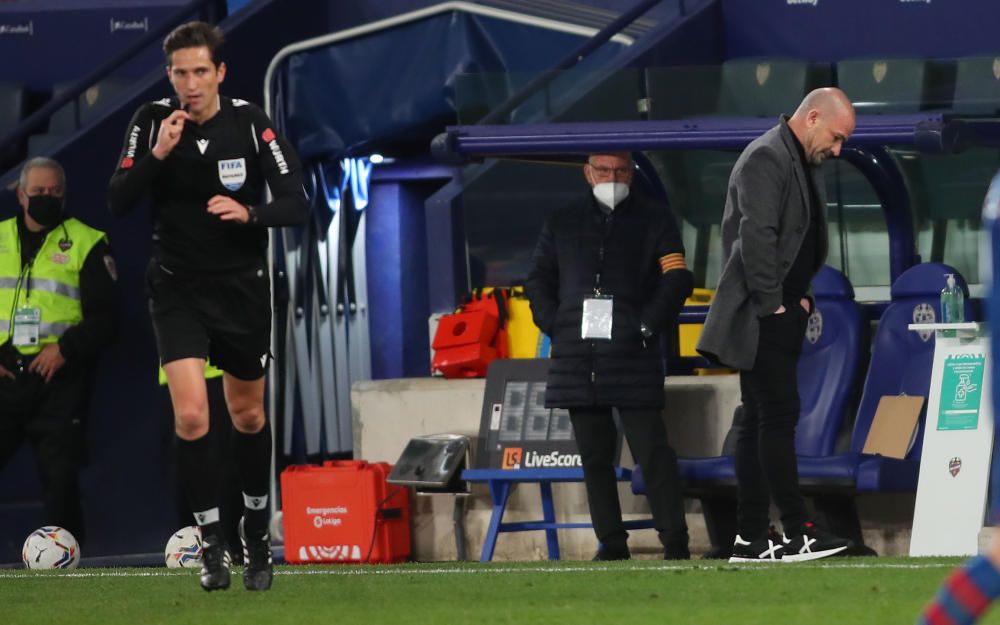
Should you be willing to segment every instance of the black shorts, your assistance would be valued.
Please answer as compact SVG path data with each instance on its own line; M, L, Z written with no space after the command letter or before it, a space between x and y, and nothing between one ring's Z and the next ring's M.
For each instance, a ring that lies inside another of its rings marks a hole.
M239 272L215 276L183 275L163 267L154 260L147 271L147 290L151 315L161 364L184 358L209 359L213 365L241 380L257 380L265 374L270 358L271 303L269 273L264 265Z

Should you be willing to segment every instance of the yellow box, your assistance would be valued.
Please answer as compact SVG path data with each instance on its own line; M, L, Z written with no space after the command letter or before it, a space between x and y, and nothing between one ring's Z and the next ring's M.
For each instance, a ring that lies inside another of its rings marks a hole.
M513 287L508 307L509 314L508 335L510 350L510 358L536 358L541 330L534 324L529 301L525 295L522 287Z
M703 324L678 324L679 354L682 357L696 357L699 355L695 348L703 328ZM685 306L704 306L710 304L714 295L714 290L710 289L695 288L692 294L685 302Z
M529 301L522 286L505 287L509 295L507 308L508 314L507 330L509 351L508 358L534 358L539 357L539 346L541 331L534 323ZM494 287L483 287L480 292L486 294L491 293Z

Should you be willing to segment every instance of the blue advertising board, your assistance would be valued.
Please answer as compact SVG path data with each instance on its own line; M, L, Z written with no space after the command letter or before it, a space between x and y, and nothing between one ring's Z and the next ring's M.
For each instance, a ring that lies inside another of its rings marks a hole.
M190 0L0 0L0 13L33 12L41 12L57 10L115 9L126 8L179 7L187 4Z
M0 81L14 82L42 92L56 85L77 79L141 38L188 2L184 0L147 0L143 2L120 0L0 0L0 60ZM140 75L162 61L158 42L141 53L121 71L120 78Z
M833 62L849 58L877 56L927 58L949 58L996 53L1000 48L996 27L1000 22L1000 4L994 0L722 0L728 58L788 56L816 61Z

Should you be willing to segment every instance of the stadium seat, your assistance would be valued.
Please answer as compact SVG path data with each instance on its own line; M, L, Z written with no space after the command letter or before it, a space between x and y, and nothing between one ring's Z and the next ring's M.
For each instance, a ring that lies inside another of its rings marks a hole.
M108 78L88 88L78 98L80 128L88 125L107 109L109 105L117 101L119 97L126 91L130 84L120 79Z
M837 85L846 93L853 103L858 114L879 114L910 113L928 109L941 108L947 104L951 84L949 77L951 71L948 65L920 59L885 59L858 59L844 60L836 63Z
M18 125L22 118L25 111L25 91L22 86L7 82L0 82L0 136L4 136ZM0 146L0 168L17 160L18 154L18 146Z
M830 68L826 65L786 59L738 59L724 62L722 66L721 87L717 112L719 115L749 117L776 117L781 114L792 114L806 93L815 88L831 84Z
M76 130L78 126L77 121L77 113L76 109L79 98L76 98L58 109L53 113L49 119L49 134L58 135L66 135L70 134ZM57 98L65 94L72 85L71 83L61 83L54 86L52 92L52 97Z
M844 273L825 265L813 280L812 286L817 305L815 313L810 317L797 374L802 416L797 426L796 449L800 456L824 456L833 451L846 416L853 408L850 403L862 370L862 352L868 338L860 307L855 300L854 290Z
M626 121L640 119L638 105L640 90L644 77L637 69L623 69L615 72L595 85L562 110L556 112L548 121L559 122ZM549 94L546 100L553 102L556 107L560 105L560 94L573 91L572 86L576 81L587 82L590 77L578 75L574 72L569 71L554 80L548 88Z
M127 83L117 79L107 79L88 88L76 98L54 112L49 120L48 133L31 135L28 144L28 156L37 156L48 152L55 146L81 128L86 126L105 110L110 103L128 87ZM63 83L53 87L53 98L61 96L74 85L67 83Z
M638 103L643 76L638 70L628 69L618 71L596 82L593 76L571 71L562 72L544 89L531 96L506 116L513 123L574 122L633 120L639 119ZM529 72L487 73L461 74L455 76L452 85L454 96L453 102L460 124L474 124L524 88L535 76Z
M957 59L955 65L955 83L951 109L957 113L966 114L980 114L994 116L1000 114L1000 57L967 57Z
M704 116L746 117L772 117L793 112L805 94L813 89L832 84L831 70L828 65L790 59L770 58L745 58L726 61L720 66L689 66L653 68L646 70L646 90L650 100L649 111L650 119L679 119Z
M28 139L27 152L29 158L40 156L51 153L54 147L62 141L66 140L69 135L46 133L30 135Z
M518 73L483 72L456 74L451 86L454 93L454 104L459 124L474 124L509 97L515 91L526 82L524 76Z
M973 229L977 229L982 202L991 179L1000 167L1000 150L993 148L971 148L960 153L947 155L921 154L917 160L921 173L916 180L920 185L913 194L922 201L915 203L917 219L930 221L932 232L929 261L942 262L948 259L947 233L949 221L968 221ZM1000 57L971 57L957 60L955 64L955 81L951 109L957 114L980 115L996 115L1000 110Z
M917 160L920 168L919 187L913 192L923 201L915 205L917 219L923 222L930 221L932 232L929 261L942 262L948 259L949 250L947 237L948 223L957 221L970 223L972 229L978 229L981 207L991 180L1000 167L1000 151L995 148L972 148L957 154L921 154ZM922 225L918 221L917 230Z
M990 88L972 84L992 73L992 60L989 68L970 59L960 67L954 63L913 59L853 59L837 63L837 83L853 101L858 114L892 114L944 109L961 98L976 101L983 99ZM973 150L957 155L930 155L912 149L890 148L905 178L918 228L929 222L932 230L929 261L942 263L945 259L945 238L948 220L965 219L973 213L977 214L990 179L999 164L997 150ZM838 199L844 206L865 206L864 198L872 195L868 181L855 179L853 185L845 179L840 185Z
M825 457L800 457L799 468L800 482L805 486L846 489L851 492L915 492L920 458L924 419L922 414L915 442L903 460L862 453L879 402L883 396L909 395L927 397L929 390L934 348L933 333L918 333L908 329L908 324L916 322L932 322L940 319L940 291L945 282L945 274L953 272L965 295L965 319L972 319L967 285L963 277L951 267L938 263L923 263L906 270L891 286L891 302L881 317L875 337L870 364L853 430L849 452Z
M721 84L721 67L716 65L686 66L649 68L645 71L646 93L649 99L649 118L656 120L675 120L712 114L717 111Z
M22 86L6 82L0 82L0 134L4 134L14 128L20 121L24 112L24 106L25 94Z

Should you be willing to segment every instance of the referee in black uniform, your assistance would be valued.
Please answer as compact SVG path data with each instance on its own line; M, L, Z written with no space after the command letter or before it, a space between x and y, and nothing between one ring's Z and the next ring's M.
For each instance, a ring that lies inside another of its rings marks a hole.
M277 135L269 118L254 104L218 95L227 70L219 55L224 41L221 30L199 21L178 26L164 41L168 75L177 96L145 104L136 111L126 133L122 153L109 187L109 205L115 215L126 214L149 192L154 216L153 255L147 274L147 290L160 359L165 372L174 410L179 473L204 539L201 585L207 590L227 589L231 578L224 561L225 544L219 524L218 483L222 471L208 438L209 414L204 371L206 357L224 372L224 391L235 431L235 443L245 502L243 527L249 557L243 576L248 590L268 590L272 580L268 509L272 436L264 410L264 376L270 357L270 286L266 261L267 227L302 224L309 215L298 158L284 138ZM266 183L274 199L263 204Z

